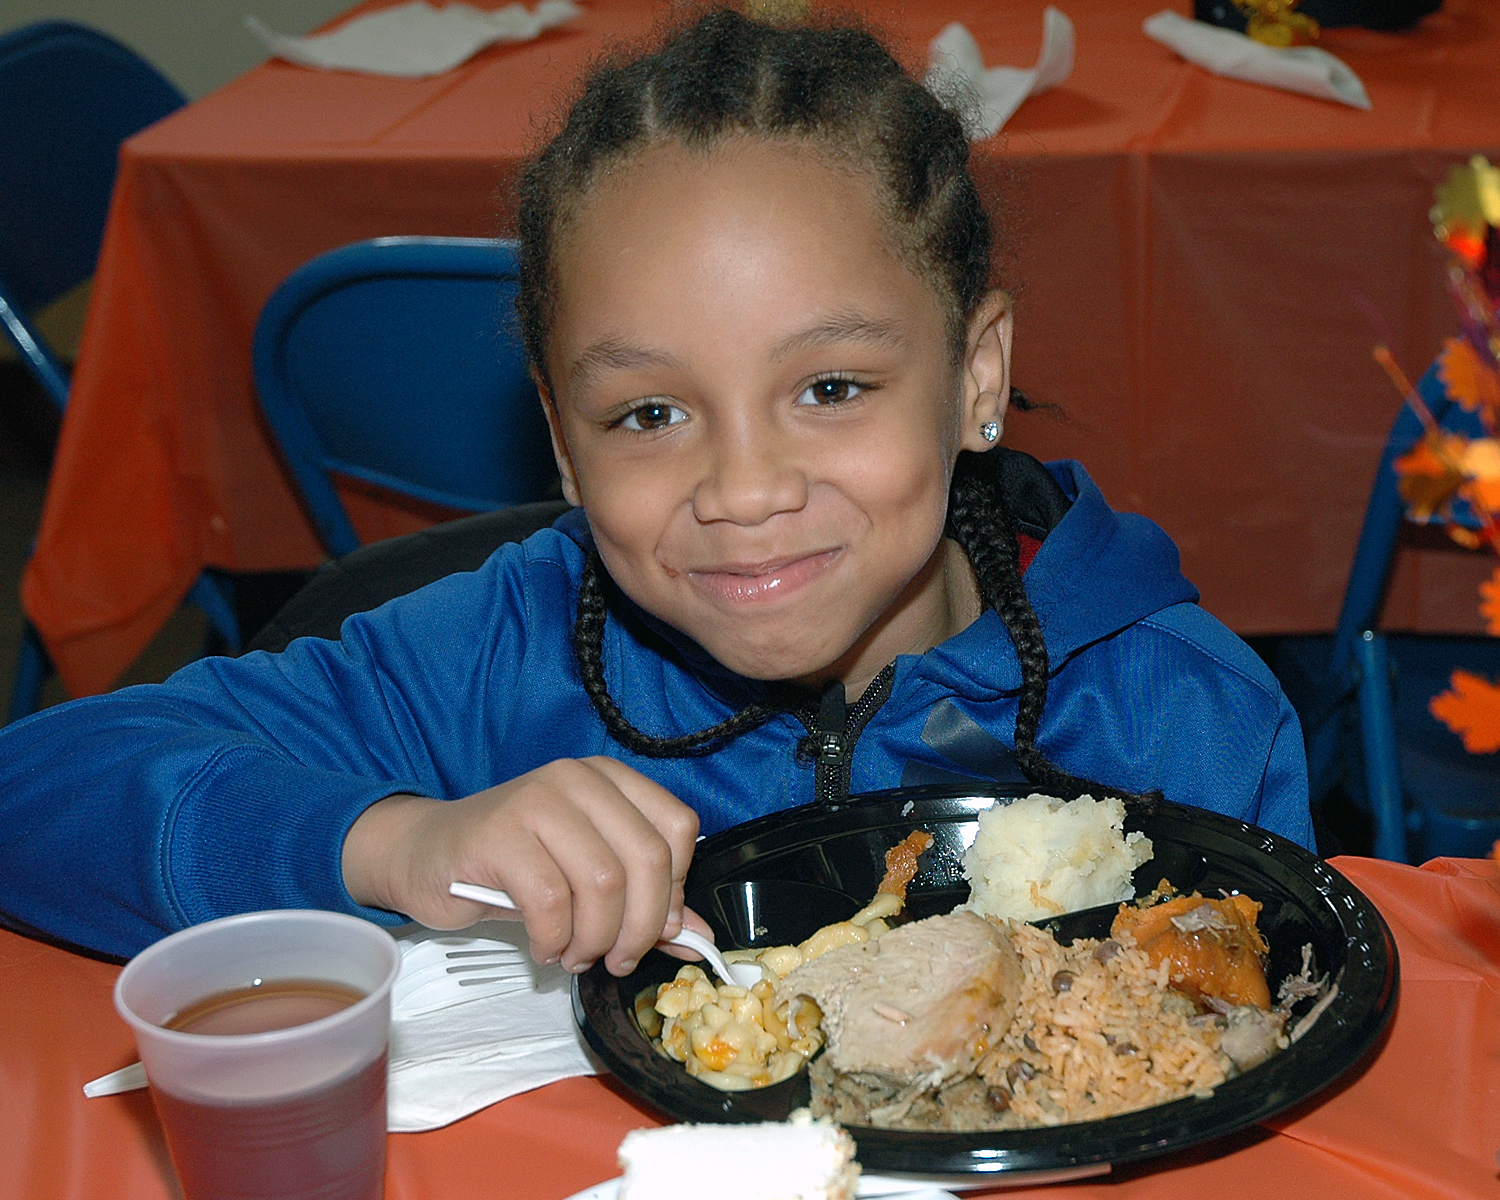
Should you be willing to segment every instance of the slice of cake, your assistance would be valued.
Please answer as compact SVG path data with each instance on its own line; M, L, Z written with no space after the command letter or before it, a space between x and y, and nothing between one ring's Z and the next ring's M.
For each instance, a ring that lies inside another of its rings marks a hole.
M688 1190L709 1190L716 1200L853 1200L859 1171L853 1141L843 1129L830 1122L812 1119L807 1110L799 1110L785 1123L701 1125L684 1124L630 1132L619 1147L619 1161L625 1173L617 1200L679 1200Z

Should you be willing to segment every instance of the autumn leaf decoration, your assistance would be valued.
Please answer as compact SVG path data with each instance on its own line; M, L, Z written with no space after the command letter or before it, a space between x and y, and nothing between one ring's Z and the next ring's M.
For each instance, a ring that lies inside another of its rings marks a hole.
M1433 714L1461 737L1466 750L1472 753L1492 753L1500 749L1500 687L1479 676L1462 670L1452 672L1449 689L1435 697L1429 705Z
M1414 448L1394 461L1400 493L1411 521L1440 524L1455 542L1472 549L1486 548L1500 556L1500 354L1500 169L1477 155L1465 165L1453 168L1444 184L1437 188L1431 218L1436 236L1449 252L1449 285L1460 319L1460 335L1447 341L1438 359L1438 375L1448 395L1467 411L1478 414L1485 436L1473 438L1441 429L1386 347L1377 347L1374 355L1422 421L1425 433ZM1467 751L1478 754L1500 752L1500 685L1461 669L1452 673L1449 688L1428 705L1433 715L1461 738ZM1479 611L1491 636L1500 636L1500 569L1480 586Z

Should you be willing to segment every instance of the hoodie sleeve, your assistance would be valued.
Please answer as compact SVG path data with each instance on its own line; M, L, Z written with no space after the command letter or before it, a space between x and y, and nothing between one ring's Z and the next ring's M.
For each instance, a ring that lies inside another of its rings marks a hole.
M341 642L302 638L283 653L199 660L160 685L136 687L47 709L0 732L0 911L19 923L94 950L128 956L174 929L236 912L279 907L320 907L395 925L401 917L358 907L342 885L341 856L345 834L366 807L387 795L408 792L451 799L510 776L499 754L527 658L527 595L522 548L510 547L477 572L457 575L345 623Z
M1171 664L1171 682L1161 688L1160 717L1153 740L1159 756L1159 784L1167 798L1222 812L1281 835L1308 849L1314 849L1304 748L1299 720L1270 669L1243 641L1195 604L1173 605L1140 624L1143 635L1158 643L1157 653Z
M1299 720L1286 696L1281 693L1277 724L1259 793L1257 814L1252 823L1280 834L1310 850L1315 850L1315 840L1310 811L1305 743Z
M1175 604L1078 653L1054 677L1039 742L1055 761L1073 773L1137 791L1160 789L1169 800L1212 810L1270 830L1311 850L1313 846L1304 750L1299 721L1272 673L1249 647L1196 604Z

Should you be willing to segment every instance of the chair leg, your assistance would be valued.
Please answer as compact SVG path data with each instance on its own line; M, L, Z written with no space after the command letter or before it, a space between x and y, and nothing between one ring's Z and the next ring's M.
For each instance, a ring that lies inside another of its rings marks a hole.
M198 607L207 617L209 625L206 651L212 654L237 654L241 647L239 626L232 602L232 585L228 579L205 570L194 583L186 598L186 602Z
M7 721L16 721L37 711L44 682L52 670L50 661L34 626L26 620L17 656L15 674Z
M1407 849L1404 805L1393 724L1389 664L1384 637L1367 629L1354 642L1354 657L1359 673L1358 700L1367 789L1375 824L1374 855L1379 858L1399 862L1407 862Z

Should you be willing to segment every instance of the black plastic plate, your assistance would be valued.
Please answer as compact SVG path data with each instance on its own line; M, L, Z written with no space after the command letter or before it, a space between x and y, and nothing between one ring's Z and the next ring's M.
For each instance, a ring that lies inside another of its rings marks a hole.
M1331 972L1340 993L1306 1036L1262 1066L1226 1082L1208 1099L1189 1098L1113 1118L1050 1128L978 1133L930 1133L852 1127L860 1162L867 1173L945 1175L1052 1171L1137 1160L1180 1150L1241 1130L1305 1100L1349 1070L1377 1042L1393 1012L1398 983L1398 956L1388 928L1373 904L1340 874L1304 849L1258 828L1202 810L1163 803L1150 815L1131 813L1125 825L1152 838L1155 855L1136 874L1137 894L1148 892L1164 876L1182 891L1240 890L1263 904L1259 923L1271 946L1271 986L1300 969L1302 945L1312 944L1316 973ZM919 788L869 794L838 805L810 805L758 819L701 841L687 883L687 902L713 925L721 946L773 945L800 940L822 924L845 918L872 896L884 872L884 852L913 829L927 829L935 838L908 893L908 911L917 918L949 910L968 897L959 858L975 834L979 810L1035 789L997 786L992 789ZM625 1086L669 1115L688 1122L779 1121L810 1098L805 1073L767 1089L726 1094L703 1084L654 1051L634 1022L632 1001L642 988L671 979L681 962L653 952L630 977L615 979L600 964L575 980L574 1009L588 1042ZM1115 905L1062 917L1048 925L1060 939L1107 936Z

